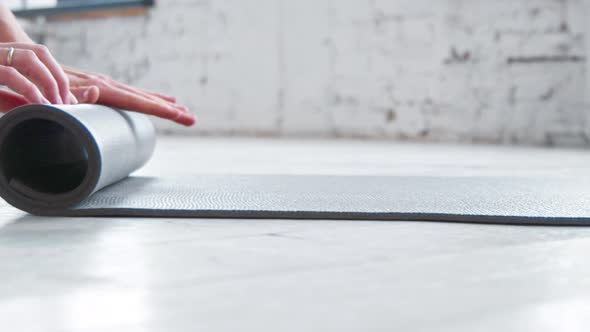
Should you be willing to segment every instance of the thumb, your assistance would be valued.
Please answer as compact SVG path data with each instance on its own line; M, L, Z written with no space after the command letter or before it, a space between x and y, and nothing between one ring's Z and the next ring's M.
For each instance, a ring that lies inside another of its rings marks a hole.
M29 103L24 97L13 92L4 90L0 90L0 112L5 113L15 108Z
M93 104L97 102L99 98L100 94L100 89L96 86L84 86L80 87L72 87L70 90L73 95L78 99L79 103Z

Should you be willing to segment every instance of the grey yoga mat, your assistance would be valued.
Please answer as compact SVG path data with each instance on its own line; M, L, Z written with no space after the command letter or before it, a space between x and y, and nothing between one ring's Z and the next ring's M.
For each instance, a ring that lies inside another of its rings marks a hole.
M128 176L147 162L153 153L155 138L154 127L145 115L94 105L57 106L29 105L12 111L0 119L0 195L10 204L29 213L40 215L83 216L282 218L365 219L482 222L528 224L590 225L590 179L517 177L396 177L378 176L190 175L151 177Z

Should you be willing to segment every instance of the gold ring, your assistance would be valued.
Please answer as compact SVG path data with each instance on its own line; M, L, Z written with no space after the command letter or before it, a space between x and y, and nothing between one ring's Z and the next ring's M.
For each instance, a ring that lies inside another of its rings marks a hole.
M8 53L6 62L7 66L11 66L12 64L14 54L15 50L14 47L10 47Z

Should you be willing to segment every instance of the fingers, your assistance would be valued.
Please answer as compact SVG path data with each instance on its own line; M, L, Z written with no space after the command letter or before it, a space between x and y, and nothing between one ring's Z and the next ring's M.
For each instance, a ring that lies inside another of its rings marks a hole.
M177 101L175 97L155 92L150 91L143 89L133 88L109 78L103 75L94 73L86 73L66 66L62 66L65 72L77 80L100 80L106 83L114 86L128 91L134 93L140 94L148 98L157 98L170 103L181 108L188 110L185 106L176 105Z
M0 112L5 113L17 107L27 104L29 102L23 97L15 93L10 91L0 90Z
M168 106L176 108L183 112L188 113L189 109L183 106L176 104L176 98L168 96L164 96L168 99L163 98L164 95L156 96L157 94L147 92L144 90L131 87L111 79L107 79L108 84L131 93L134 94L140 95L145 98L153 100L156 102L163 102L169 105Z
M73 100L70 100L69 89L69 80L66 74L57 61L52 55L46 46L42 45L24 44L15 44L19 47L23 49L28 49L34 52L38 58L48 69L58 85L60 98L65 103L73 103Z
M177 100L175 97L147 90L143 89L129 87L127 88L131 88L139 93L140 93L147 96L158 98L171 103L176 104Z
M72 104L78 104L79 102L75 95L70 91L68 93L69 97L69 101L70 100Z
M91 103L98 103L152 115L171 120L184 125L189 126L195 123L195 118L185 106L175 104L176 99L173 97L155 93L131 87L115 81L103 75L97 74L87 73L71 68L63 66L64 70L70 78L71 89L80 102ZM93 90L89 90L89 96L84 96L83 94L89 86L93 86L98 89L96 96Z
M48 104L51 102L45 98L39 88L20 73L15 69L16 68L4 66L0 66L0 85L4 85L6 86L15 92L23 96L28 102L33 103Z
M190 126L194 124L195 120L194 116L177 108L171 106L166 103L160 103L140 95L109 85L100 86L100 92L99 103L110 105L117 107L152 115L170 120L186 126Z
M0 64L5 66L9 65L19 71L25 77L35 84L44 95L51 103L60 104L64 103L63 99L60 92L60 84L53 74L33 50L24 48L19 48L15 49L12 58L11 64L6 63L10 49L4 46L19 47L19 44L10 44L2 44L2 48L0 48ZM27 45L29 48L37 45ZM69 89L69 83L64 86ZM63 81L63 76L60 80ZM66 98L68 89L66 92Z
M155 96L164 100L172 103L176 103L177 101L177 99L175 97L159 93L151 91L141 89L137 89L145 93Z
M99 88L95 86L82 86L78 87L71 88L71 92L76 99L81 103L93 104L98 102L100 94Z

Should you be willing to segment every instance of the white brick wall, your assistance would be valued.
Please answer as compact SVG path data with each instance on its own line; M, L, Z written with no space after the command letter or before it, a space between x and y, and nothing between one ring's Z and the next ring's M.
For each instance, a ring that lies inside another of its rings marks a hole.
M586 0L176 0L160 0L157 7L146 17L48 23L45 40L59 59L69 64L107 73L120 80L174 94L198 114L200 124L188 129L158 120L160 131L178 133L346 136L571 145L590 145L585 107L586 85Z

